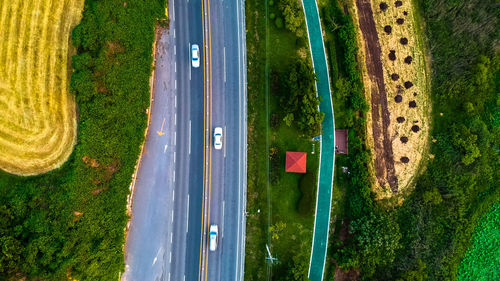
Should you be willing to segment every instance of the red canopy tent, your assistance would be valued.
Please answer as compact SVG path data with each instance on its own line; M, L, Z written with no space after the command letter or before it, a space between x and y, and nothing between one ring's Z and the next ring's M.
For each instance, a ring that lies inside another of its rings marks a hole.
M286 154L286 172L301 173L306 173L306 163L307 153L303 152L293 152L287 151Z

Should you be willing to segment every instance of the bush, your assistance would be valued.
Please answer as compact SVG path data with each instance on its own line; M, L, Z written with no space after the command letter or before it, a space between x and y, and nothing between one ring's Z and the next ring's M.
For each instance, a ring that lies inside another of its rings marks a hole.
M285 19L286 27L290 32L296 32L299 27L301 27L304 21L304 16L301 3L299 0L280 0L280 4L279 6L282 13Z
M283 27L283 19L281 17L277 17L275 21L275 24L278 29L284 28Z
M274 13L270 13L269 16L270 19L272 20L276 18L276 15Z
M319 112L319 108L320 99L316 96L315 85L316 78L311 66L299 58L295 63L291 65L288 71L283 77L282 94L280 101L281 106L286 116L284 120L289 126L294 122L297 126L299 130L307 136L312 137L319 135L321 132L321 123L324 117L324 113Z

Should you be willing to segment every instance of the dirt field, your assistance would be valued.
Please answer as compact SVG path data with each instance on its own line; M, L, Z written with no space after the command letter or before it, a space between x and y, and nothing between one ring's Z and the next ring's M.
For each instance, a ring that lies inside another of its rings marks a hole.
M407 189L418 172L424 155L427 151L428 141L428 119L430 111L429 94L429 82L425 63L424 48L420 34L415 26L414 10L410 0L405 1L355 0L355 7L358 26L361 35L360 39L361 45L360 52L366 66L364 80L367 96L370 101L371 111L368 115L369 124L368 129L369 140L373 143L374 172L376 179L374 190L380 198L390 197Z
M42 173L60 166L71 154L76 138L76 108L73 95L68 92L70 69L69 61L72 54L70 37L72 28L80 21L84 0L12 0L10 1L0 1L0 32L2 40L0 42L0 168L8 172L21 175L30 175Z

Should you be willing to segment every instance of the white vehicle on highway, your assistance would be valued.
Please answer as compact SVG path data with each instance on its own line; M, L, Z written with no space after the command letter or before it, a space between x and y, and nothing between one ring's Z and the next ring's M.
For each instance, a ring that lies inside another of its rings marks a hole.
M212 251L216 251L218 242L218 226L216 225L211 225L209 231L209 250Z
M218 150L222 149L222 143L223 133L223 129L220 127L216 127L214 130L214 148Z
M197 44L193 44L191 48L191 55L192 67L197 68L200 66L200 52L199 47Z

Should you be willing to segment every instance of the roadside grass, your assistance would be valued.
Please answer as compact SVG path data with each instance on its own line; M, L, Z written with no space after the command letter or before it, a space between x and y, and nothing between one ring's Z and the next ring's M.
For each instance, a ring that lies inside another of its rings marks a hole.
M320 144L306 137L294 126L288 127L283 120L284 116L283 109L280 105L280 97L288 95L278 84L290 66L298 58L304 59L311 63L306 37L305 22L300 32L294 33L276 25L276 19L282 17L276 0L269 8L269 14L274 14L275 18L269 20L269 40L268 44L269 72L269 81L266 81L266 1L259 2L246 1L247 36L248 84L248 206L245 276L245 280L265 280L267 276L266 263L267 252L265 246L269 241L273 256L278 258L278 264L272 267L272 279L283 279L294 268L300 268L303 275L307 274L314 222L314 213L319 160ZM307 174L285 173L286 151L298 151L307 152ZM269 83L269 96L266 102L266 83ZM267 197L267 188L269 182L270 198ZM270 202L270 210L268 210L268 198Z

